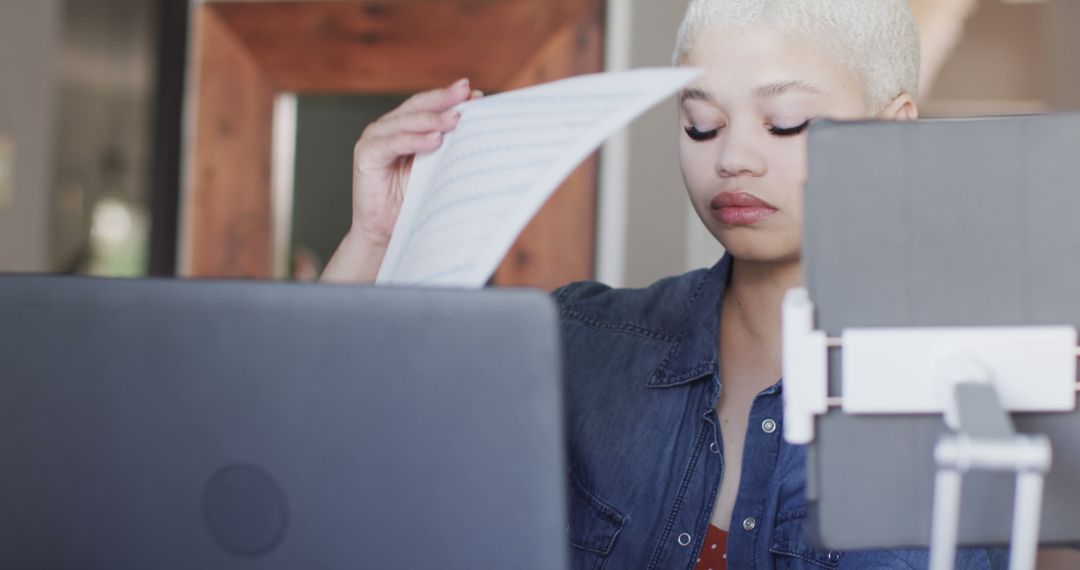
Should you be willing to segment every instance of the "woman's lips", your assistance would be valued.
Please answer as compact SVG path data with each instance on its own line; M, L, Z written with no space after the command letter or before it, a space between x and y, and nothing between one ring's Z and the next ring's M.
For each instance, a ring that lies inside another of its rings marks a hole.
M726 225L752 225L760 222L775 214L778 210L766 202L750 194L743 192L721 192L710 203L710 212L713 218Z

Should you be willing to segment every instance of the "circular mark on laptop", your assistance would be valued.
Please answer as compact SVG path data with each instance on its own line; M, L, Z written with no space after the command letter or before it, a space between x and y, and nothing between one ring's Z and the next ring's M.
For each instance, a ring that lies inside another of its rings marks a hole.
M287 530L289 519L288 507L285 495L280 485L267 471L257 466L248 464L233 464L222 468L209 478L203 490L203 512L205 525L210 533L222 547L234 554L247 557L257 557L267 554L280 544Z

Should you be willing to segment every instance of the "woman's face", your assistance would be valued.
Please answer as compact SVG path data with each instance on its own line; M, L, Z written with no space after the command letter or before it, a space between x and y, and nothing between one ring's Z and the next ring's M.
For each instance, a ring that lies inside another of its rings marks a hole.
M715 29L702 32L682 63L705 68L705 74L681 92L679 110L681 122L680 149L681 169L694 209L710 231L736 258L767 262L789 262L799 259L802 225L802 190L807 174L806 128L810 119L826 117L840 119L866 118L866 105L858 79L821 46L812 41L757 28Z

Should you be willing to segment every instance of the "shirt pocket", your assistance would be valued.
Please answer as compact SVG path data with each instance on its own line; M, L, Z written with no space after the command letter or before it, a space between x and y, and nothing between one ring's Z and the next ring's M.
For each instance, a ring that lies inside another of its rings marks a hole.
M625 516L607 502L601 500L583 486L576 477L571 476L569 485L570 493L570 515L567 533L574 561L573 568L586 568L595 569L602 568L606 558L612 551L625 522Z
M809 547L803 540L802 525L805 518L805 510L800 510L778 516L769 551L774 557L775 566L776 570L815 570L823 568L832 569L838 568L843 555L835 551L823 551Z

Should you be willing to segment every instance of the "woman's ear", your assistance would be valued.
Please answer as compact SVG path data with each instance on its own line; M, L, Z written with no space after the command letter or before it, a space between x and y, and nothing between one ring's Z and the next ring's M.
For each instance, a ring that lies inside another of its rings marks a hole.
M903 93L890 102L880 113L877 117L883 120L887 120L910 121L918 119L918 109L916 104L910 95Z

